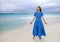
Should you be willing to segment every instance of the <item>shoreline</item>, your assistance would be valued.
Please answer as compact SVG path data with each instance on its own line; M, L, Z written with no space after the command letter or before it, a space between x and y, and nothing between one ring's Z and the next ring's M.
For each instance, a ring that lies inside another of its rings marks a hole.
M60 20L60 17L55 17L51 18L53 17L49 18L51 17L47 18L45 17L47 21L48 25L58 23L60 22L59 18ZM4 32L12 30L15 30L23 27L29 24L30 21L28 22L24 25L20 27L18 27L11 29L10 30L9 29L1 32ZM45 25L44 22L43 24ZM53 20L52 21L52 19L53 19ZM55 20L55 21L54 22L54 20Z

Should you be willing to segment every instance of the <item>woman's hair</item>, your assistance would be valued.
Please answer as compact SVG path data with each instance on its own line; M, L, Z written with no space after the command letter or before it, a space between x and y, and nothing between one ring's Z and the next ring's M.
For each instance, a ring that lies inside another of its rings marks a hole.
M42 10L40 6L37 6L37 8L39 8L40 13L41 11ZM35 10L38 11L38 9Z

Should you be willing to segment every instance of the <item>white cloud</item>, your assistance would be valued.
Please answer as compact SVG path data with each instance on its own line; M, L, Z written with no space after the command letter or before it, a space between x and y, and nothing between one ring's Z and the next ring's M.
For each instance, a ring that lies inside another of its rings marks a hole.
M8 3L4 3L6 4L2 4L0 8L1 10L8 11L14 11L12 10L16 9L16 5L15 5Z
M45 4L42 5L46 7L49 6L47 7L57 6L57 3L47 3Z
M43 8L48 7L48 8L51 7L59 6L59 4L60 2L56 0L0 0L0 11L4 12L5 10L6 12L10 11L14 12L15 11L21 11L22 13L23 10L26 11L31 11L38 5L42 6ZM30 10L28 10L28 9L29 9Z

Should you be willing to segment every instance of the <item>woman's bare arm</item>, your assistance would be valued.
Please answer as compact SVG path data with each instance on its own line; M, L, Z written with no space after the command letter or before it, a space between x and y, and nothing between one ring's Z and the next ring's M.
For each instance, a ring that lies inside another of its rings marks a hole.
M32 24L36 17L34 16L31 22L30 23Z
M42 18L45 24L47 24L46 19L45 21L44 16L42 16Z

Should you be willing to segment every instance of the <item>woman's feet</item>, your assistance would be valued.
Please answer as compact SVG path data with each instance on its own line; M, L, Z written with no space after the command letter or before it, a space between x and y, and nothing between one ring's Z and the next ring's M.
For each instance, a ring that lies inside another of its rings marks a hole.
M33 36L33 39L35 39L35 36ZM39 40L41 40L41 37L39 37Z
M35 39L35 36L33 36L33 39Z
M41 37L38 38L41 40Z

